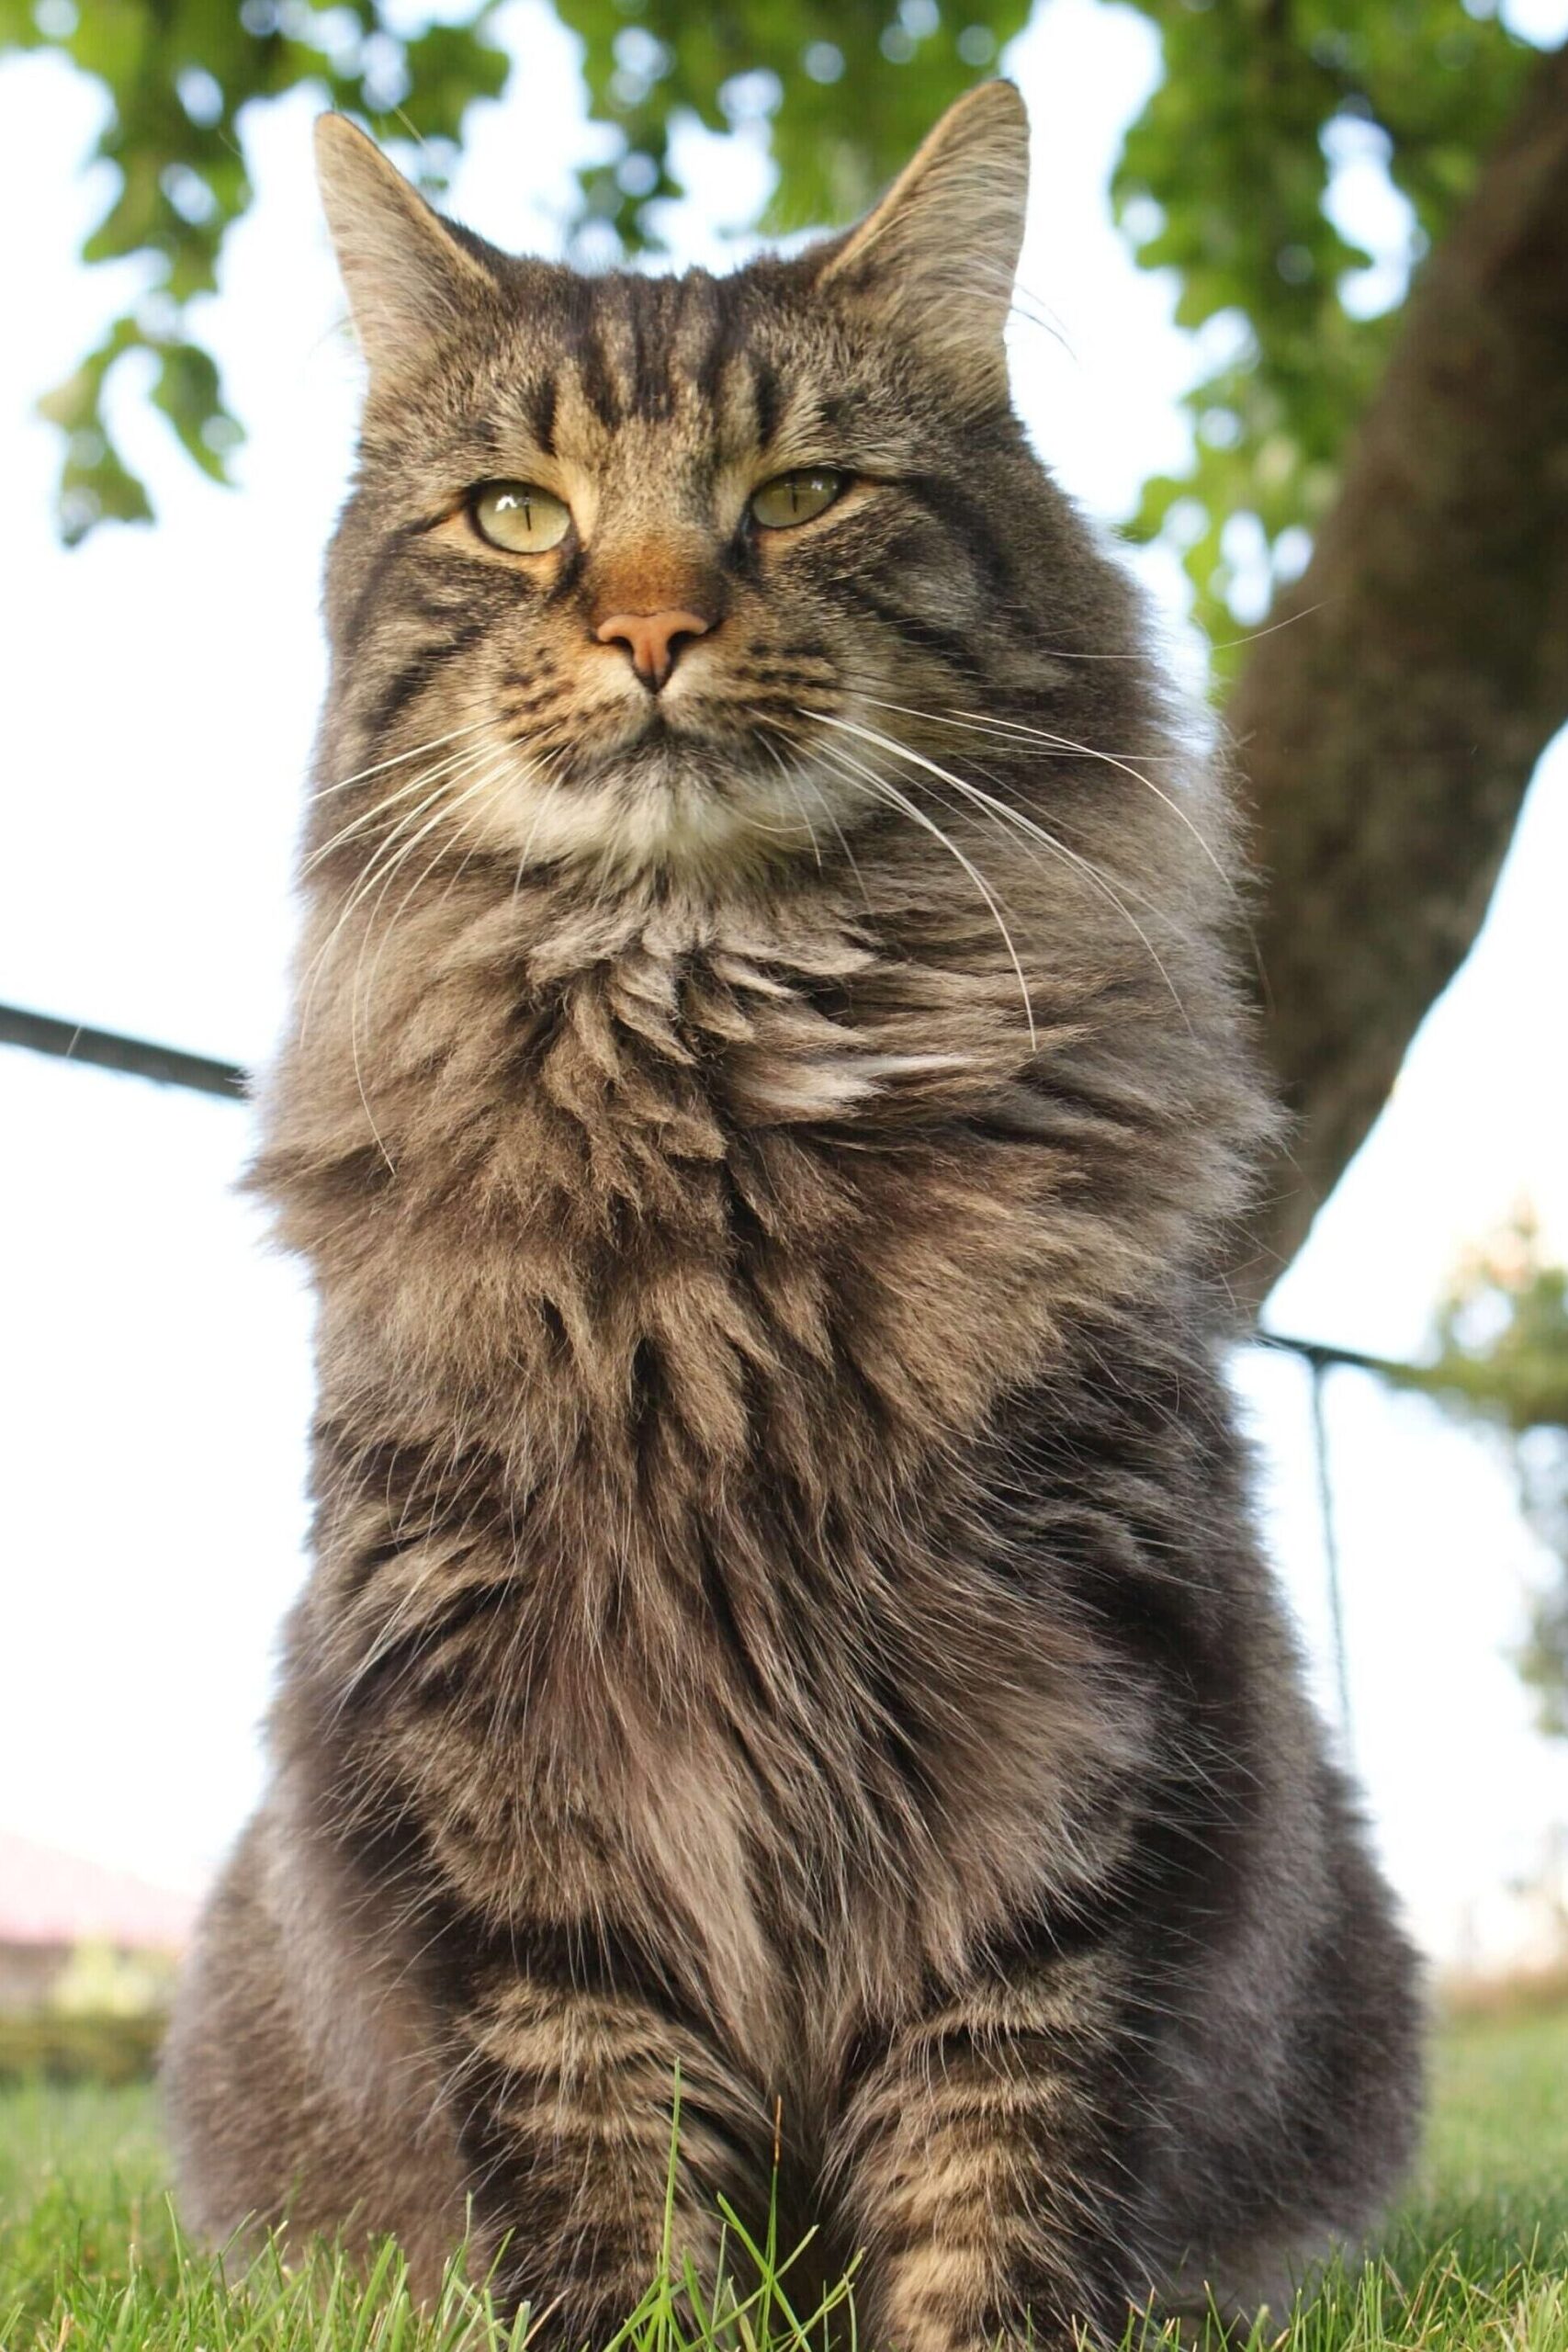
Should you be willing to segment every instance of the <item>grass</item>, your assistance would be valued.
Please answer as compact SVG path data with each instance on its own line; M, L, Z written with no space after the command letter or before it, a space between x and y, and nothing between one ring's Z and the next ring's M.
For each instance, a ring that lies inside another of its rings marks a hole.
M385 2249L367 2279L325 2250L292 2272L274 2259L231 2270L182 2246L169 2203L153 2096L146 2087L24 2086L0 2090L0 2352L516 2352L526 2330L497 2322L483 2292L455 2275L437 2311L421 2314L409 2300L394 2249ZM1568 2008L1545 2013L1478 2017L1450 2027L1438 2046L1434 2123L1422 2176L1373 2263L1326 2282L1292 2315L1259 2325L1249 2352L1568 2352ZM786 2265L769 2261L764 2247L764 2287L720 2324L698 2301L695 2315L666 2287L654 2287L616 2341L620 2352L802 2352L806 2337L855 2352L852 2296L842 2292L825 2320L793 2312ZM1167 2339L1134 2325L1127 2343L1147 2352Z

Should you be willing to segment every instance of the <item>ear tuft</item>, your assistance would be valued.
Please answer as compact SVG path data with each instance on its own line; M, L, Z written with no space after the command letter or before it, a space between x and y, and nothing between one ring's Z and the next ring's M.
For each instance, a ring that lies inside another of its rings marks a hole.
M910 339L985 398L1006 397L1006 364L1002 341L1024 229L1028 184L1028 118L1015 85L998 79L982 85L956 102L938 122L881 203L832 250L818 281L847 291L885 321L889 330Z
M458 333L493 285L480 262L406 181L369 138L343 116L328 113L314 127L319 189L354 322L374 382L413 373L434 346Z

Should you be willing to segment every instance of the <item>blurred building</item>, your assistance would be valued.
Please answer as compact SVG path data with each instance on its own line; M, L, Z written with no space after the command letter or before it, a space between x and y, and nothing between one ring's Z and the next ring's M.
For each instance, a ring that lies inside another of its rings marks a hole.
M146 2006L147 1988L157 1985L188 1939L197 1906L194 1899L0 1830L0 2011L76 2006L73 1985L80 1985L84 2007Z

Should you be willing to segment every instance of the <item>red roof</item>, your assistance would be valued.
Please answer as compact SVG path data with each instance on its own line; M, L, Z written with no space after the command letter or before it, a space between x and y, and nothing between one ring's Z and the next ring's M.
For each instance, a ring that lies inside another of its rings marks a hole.
M54 1945L103 1940L121 1949L176 1951L186 1942L197 1906L195 1897L155 1887L131 1877L0 1830L0 1944Z

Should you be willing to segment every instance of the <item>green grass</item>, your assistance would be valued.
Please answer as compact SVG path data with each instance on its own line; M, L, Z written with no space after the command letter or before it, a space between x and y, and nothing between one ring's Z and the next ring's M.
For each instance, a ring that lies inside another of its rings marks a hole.
M495 2352L522 2344L525 2330L497 2324L481 2291L455 2277L437 2312L422 2314L411 2304L390 2248L366 2280L325 2251L291 2272L275 2259L231 2271L182 2247L170 2208L153 2096L146 2087L37 2086L0 2089L0 2352ZM1568 2009L1547 2014L1477 2020L1450 2028L1438 2047L1434 2124L1421 2177L1373 2263L1327 2283L1295 2312L1258 2329L1249 2352L1568 2352ZM854 2352L852 2297L842 2296L825 2322L792 2311L785 2267L722 2325L656 2287L622 2332L619 2352L799 2352L805 2335ZM1150 2352L1164 2337L1134 2327L1128 2343Z

